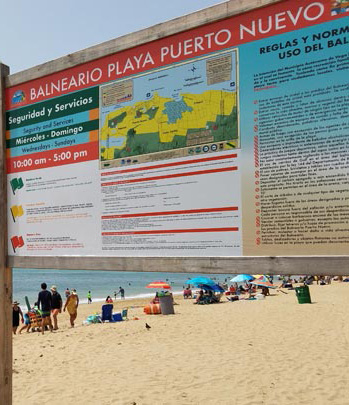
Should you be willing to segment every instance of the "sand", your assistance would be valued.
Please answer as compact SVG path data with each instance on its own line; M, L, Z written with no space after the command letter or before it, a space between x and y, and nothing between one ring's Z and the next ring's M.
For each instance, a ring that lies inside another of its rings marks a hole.
M145 315L140 307L146 300L116 302L116 308L129 307L129 320L112 324L81 325L87 315L99 310L102 304L80 305L76 328L69 329L68 314L61 314L59 318L60 330L43 335L35 333L14 336L14 369L13 380L15 405L46 404L118 404L122 405L213 404L231 405L284 404L320 404L343 405L349 403L349 356L348 352L349 326L347 313L349 306L349 283L333 283L327 286L310 286L313 304L298 304L294 291L285 290L288 295L275 291L263 301L224 302L212 305L193 305L193 301L177 298L176 315ZM145 327L145 321L152 327L149 331Z

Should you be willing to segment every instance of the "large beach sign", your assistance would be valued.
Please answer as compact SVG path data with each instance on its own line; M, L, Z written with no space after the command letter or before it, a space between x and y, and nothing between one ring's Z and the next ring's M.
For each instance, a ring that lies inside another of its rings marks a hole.
M0 403L12 404L12 348L11 333L12 267L71 269L89 269L215 273L259 273L288 274L348 274L349 228L349 52L348 2L344 0L233 0L76 53L10 76L7 66L0 64L0 189L0 313Z
M348 7L339 1L286 0L256 9L257 2L251 2L251 11L239 14L226 4L213 7L210 23L200 13L178 20L178 25L167 23L160 26L160 36L147 29L144 36L130 34L127 48L120 39L105 47L96 47L94 59L85 55L50 63L43 75L38 68L9 77L6 92L6 153L8 177L8 253L14 265L26 257L171 258L235 258L279 256L340 256L349 253L349 214L348 25Z

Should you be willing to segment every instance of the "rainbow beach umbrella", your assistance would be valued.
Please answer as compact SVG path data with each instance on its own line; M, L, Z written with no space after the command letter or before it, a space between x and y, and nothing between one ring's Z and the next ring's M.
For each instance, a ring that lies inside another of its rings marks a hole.
M250 281L250 285L251 284L262 287L272 288L276 288L278 287L274 285L268 281L258 280L253 280L255 281Z
M269 282L270 281L268 277L265 275L258 275L260 277L257 277L257 275L255 275L254 276L256 280L254 281L258 281L257 280L265 282L265 281Z
M155 281L150 283L145 287L148 288L165 289L171 289L171 286L167 283L163 281Z

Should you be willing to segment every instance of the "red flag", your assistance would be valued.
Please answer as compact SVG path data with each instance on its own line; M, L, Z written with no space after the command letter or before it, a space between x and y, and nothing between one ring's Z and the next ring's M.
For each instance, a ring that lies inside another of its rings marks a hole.
M14 252L16 251L16 248L19 248L24 246L24 241L22 236L13 236L11 239L11 241Z
M15 250L18 246L19 248L20 243L19 238L16 236L15 236L11 238L11 241L14 252L17 250Z

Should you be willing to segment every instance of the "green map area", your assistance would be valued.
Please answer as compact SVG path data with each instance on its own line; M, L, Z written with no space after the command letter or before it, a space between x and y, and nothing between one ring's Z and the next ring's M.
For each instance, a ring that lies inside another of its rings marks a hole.
M187 93L181 94L179 100L160 96L156 91L151 99L144 101L138 101L133 104L115 110L106 115L100 133L100 156L102 161L110 160L165 151L208 143L234 140L238 140L237 97L236 92L219 90L207 90L200 94L193 94Z

